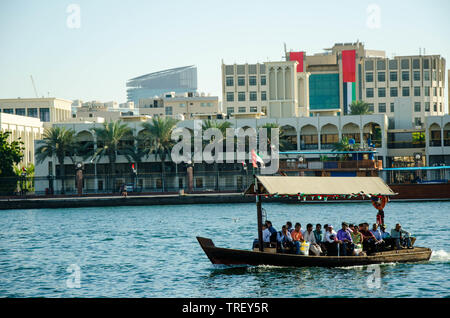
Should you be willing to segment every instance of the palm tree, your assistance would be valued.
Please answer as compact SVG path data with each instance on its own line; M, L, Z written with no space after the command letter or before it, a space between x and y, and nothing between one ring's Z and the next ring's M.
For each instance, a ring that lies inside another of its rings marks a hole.
M352 145L349 142L349 138L347 137L342 137L342 139L338 142L333 144L333 146L332 151L341 152L347 152L355 148L359 148L359 144L356 143ZM341 158L342 158L345 160L347 160L349 158L348 154L344 154Z
M51 158L56 155L60 168L61 186L61 193L64 194L65 192L65 177L64 160L66 156L70 157L70 158L74 164L75 160L74 156L76 151L75 131L71 129L67 129L64 127L60 127L56 126L45 130L41 144L36 151L37 159L39 163L43 162L47 158Z
M222 140L215 140L214 136L209 140L203 140L203 145L204 147L208 144L215 141L216 142L223 142L226 138L226 131L227 129L232 127L232 123L227 121L220 122L216 120L208 120L210 119L206 120L202 123L202 131L204 132L209 129L217 129L221 132L222 136ZM219 185L218 164L216 159L214 162L214 170L217 174L216 180L216 184L215 186L217 191L219 189Z
M279 130L279 150L283 151L290 150L294 150L295 148L292 143L285 139L286 135L286 133L285 129L281 128L279 124L275 123L267 123L260 127L261 128L266 128L267 130L267 141L270 146L271 141L271 129L274 128L278 128ZM268 151L270 151L270 147L269 147Z
M353 115L364 115L373 113L369 110L369 104L363 101L359 100L360 101L353 101L350 106L350 114Z
M134 146L134 139L132 136L133 145L124 142L124 138L131 135L133 130L119 120L117 121L104 122L102 127L95 128L93 129L97 137L97 149L94 154L92 160L96 160L97 162L103 157L107 157L110 167L110 174L115 175L116 173L115 164L117 159L117 155L120 154L125 156L130 163L133 160L138 160Z
M161 168L162 190L165 191L165 161L168 156L169 158L172 149L175 144L171 137L178 121L170 117L155 117L149 122L142 123L144 138L144 145L146 146L143 151L147 156L152 153L161 160Z

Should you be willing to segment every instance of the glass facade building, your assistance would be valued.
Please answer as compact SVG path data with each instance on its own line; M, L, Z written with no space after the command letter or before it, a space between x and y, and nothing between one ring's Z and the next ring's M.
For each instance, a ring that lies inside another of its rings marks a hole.
M310 109L313 110L324 109L322 110L331 109L340 109L339 80L339 74L312 74L309 78Z
M135 105L139 105L139 100L145 98L151 98L162 95L169 92L181 93L190 92L197 92L197 68L194 66L186 66L177 68L165 70L148 74L131 79L127 83L127 97L128 101L133 101Z

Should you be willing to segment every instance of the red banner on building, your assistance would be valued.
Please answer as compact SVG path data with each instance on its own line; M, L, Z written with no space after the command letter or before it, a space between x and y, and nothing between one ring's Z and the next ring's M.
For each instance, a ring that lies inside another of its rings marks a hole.
M303 66L304 52L289 52L289 60L292 61L296 61L300 64L297 65L297 72L303 72Z
M353 82L351 83L355 82L356 62L356 51L354 50L343 50L342 53L342 57L343 77L343 81L346 83Z

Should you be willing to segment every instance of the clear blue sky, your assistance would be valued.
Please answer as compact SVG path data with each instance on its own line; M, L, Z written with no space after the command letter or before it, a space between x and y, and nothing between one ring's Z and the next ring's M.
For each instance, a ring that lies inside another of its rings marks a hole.
M316 53L338 42L353 42L359 39L369 49L385 50L388 56L418 54L419 47L426 48L426 54L441 54L446 60L449 68L450 46L450 4L448 0L410 1L354 1L250 0L228 1L200 0L187 1L183 0L147 1L65 0L1 0L0 5L0 98L35 97L29 74L34 77L39 94L71 99L94 100L125 102L126 98L126 80L139 75L168 68L194 64L198 66L199 90L221 96L220 64L222 58L226 63L243 62L262 62L268 60L281 60L284 41L289 49L303 50L310 54ZM81 28L73 29L67 27L67 7L73 3L78 4L81 10L80 14ZM367 9L370 4L377 4L381 10L379 28L369 28Z

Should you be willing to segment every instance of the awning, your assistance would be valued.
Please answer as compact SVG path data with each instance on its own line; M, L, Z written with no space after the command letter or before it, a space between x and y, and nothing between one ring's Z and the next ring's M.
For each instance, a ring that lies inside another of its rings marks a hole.
M361 194L379 196L389 196L396 195L380 177L312 177L290 176L257 176L259 188L259 194L266 195L356 195ZM246 190L245 194L255 194L254 187L254 183Z

